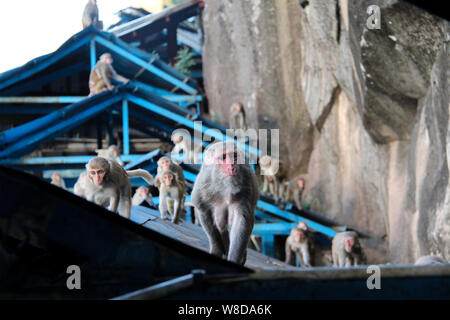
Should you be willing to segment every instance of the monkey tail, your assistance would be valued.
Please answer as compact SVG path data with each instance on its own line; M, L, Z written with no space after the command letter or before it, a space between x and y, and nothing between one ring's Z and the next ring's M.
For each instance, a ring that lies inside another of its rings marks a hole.
M126 172L129 178L130 177L140 177L144 179L145 181L151 185L155 184L154 183L154 177L147 171L143 169L138 169L134 170L127 170Z

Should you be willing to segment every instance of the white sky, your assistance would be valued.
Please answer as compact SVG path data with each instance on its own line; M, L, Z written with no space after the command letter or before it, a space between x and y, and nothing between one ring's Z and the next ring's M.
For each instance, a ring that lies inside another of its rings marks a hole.
M35 58L54 51L73 35L82 30L81 18L87 0L0 0L0 73L20 66ZM97 0L97 5L99 9L99 20L103 21L105 28L118 21L118 17L113 13L130 6L136 6L137 0Z

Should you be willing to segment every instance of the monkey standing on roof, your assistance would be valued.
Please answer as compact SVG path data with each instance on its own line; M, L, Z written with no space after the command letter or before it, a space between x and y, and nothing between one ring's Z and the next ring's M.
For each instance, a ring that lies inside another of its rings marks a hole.
M89 96L100 93L106 90L113 90L114 86L112 85L110 80L111 78L124 83L128 83L129 79L119 75L112 66L113 59L110 53L105 53L100 56L99 60L93 69L90 74L89 80L89 84L90 92Z
M95 0L89 0L86 5L83 12L82 20L83 30L91 25L92 25L100 29L101 25L101 24L98 19L98 12L97 1Z

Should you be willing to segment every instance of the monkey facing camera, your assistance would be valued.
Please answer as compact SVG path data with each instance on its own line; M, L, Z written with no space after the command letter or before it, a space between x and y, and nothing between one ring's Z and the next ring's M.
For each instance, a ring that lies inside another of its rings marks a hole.
M192 193L192 201L198 212L200 222L208 237L210 248L210 253L220 257L224 257L233 262L243 265L246 260L247 248L255 220L254 212L258 198L258 185L256 177L249 163L239 164L239 159L245 159L243 151L237 147L233 141L215 143L207 147L205 151L204 161L194 185Z

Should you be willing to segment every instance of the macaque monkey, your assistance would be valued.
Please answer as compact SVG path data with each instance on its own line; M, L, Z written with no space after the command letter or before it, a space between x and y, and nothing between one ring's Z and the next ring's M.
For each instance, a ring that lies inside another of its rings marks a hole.
M149 188L144 186L141 186L137 188L135 193L132 198L132 205L137 206L141 205L145 200L149 205L154 205L152 196L150 193Z
M89 96L100 93L106 90L113 90L115 85L112 85L110 80L111 78L124 83L128 83L129 79L119 75L112 66L113 59L110 53L105 53L100 56L99 60L93 69L90 74L89 80L89 84L90 92Z
M290 234L286 240L285 249L286 259L285 257L285 262L292 265L292 252L295 253L299 262L302 267L310 267L313 265L314 251L314 237L310 230L307 227L306 223L300 221L297 226L291 230Z
M259 159L259 164L261 169L261 173L264 178L264 184L262 192L266 194L269 189L270 194L274 196L276 201L278 202L279 198L280 187L278 175L279 170L279 162L266 154Z
M65 191L66 189L66 187L65 182L60 173L56 172L52 174L51 180L51 184L55 185L64 189Z
M236 102L231 105L230 110L230 128L233 129L238 129L247 130L246 117L244 108L243 104L239 102Z
M87 28L88 26L92 25L98 28L100 28L100 24L98 18L98 12L97 1L95 0L89 0L86 5L83 12L82 21L83 29Z
M343 267L357 266L362 263L365 263L365 258L362 249L360 245L358 236L356 232L352 231L339 232L341 233L336 234L332 241L332 252L333 262L334 266Z
M183 182L178 180L177 174L174 171L166 170L156 177L155 181L155 185L159 188L159 209L162 219L168 219L168 211L172 216L172 222L176 224L179 221L181 212L184 207L184 201L186 193L185 190L185 186Z
M415 265L443 265L448 263L443 259L437 256L429 255L427 256L421 256L415 263Z
M85 190L86 180L88 179L86 171L81 172L81 173L74 186L74 194L75 194L80 197L85 198L86 198Z
M298 210L302 210L302 196L305 186L305 180L302 178L297 178L299 179L294 179L288 182L287 183L285 201L289 202L293 196L294 200L296 206Z
M148 184L153 184L154 180L150 173L142 169L126 171L118 164L114 161L99 157L95 157L86 164L88 178L85 183L85 193L87 201L93 201L100 206L107 197L109 200L109 211L116 212L119 207L119 213L124 217L129 219L131 210L131 187L129 177L142 177Z
M85 199L86 199L86 190L85 192L88 176L86 171L81 172L81 173L74 186L74 194ZM110 200L109 202L109 197L103 196L100 194L96 194L95 197L94 202L98 204L103 207L108 208L109 206Z
M124 163L121 159L119 149L116 145L111 145L106 149L98 149L96 150L97 154L97 156L102 157L106 159L116 161L119 165L123 166L125 164Z
M205 151L204 161L195 182L191 196L192 202L197 209L200 222L208 237L210 248L210 253L220 257L225 257L230 261L243 265L246 261L248 244L255 220L254 212L258 198L258 183L255 174L245 158L244 151L238 148L233 141L212 143Z
M169 157L163 156L157 162L158 165L157 170L157 176L158 176L163 172L169 170L175 172L179 181L183 182L184 185L185 183L185 179L182 167L171 160Z
M177 154L183 151L184 155L183 162L189 164L197 164L199 160L198 161L198 156L202 150L202 145L194 141L188 137L178 133L174 133L171 138L172 141L175 145L171 152L173 154Z

